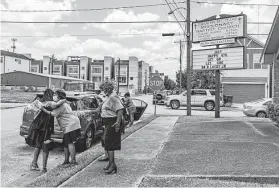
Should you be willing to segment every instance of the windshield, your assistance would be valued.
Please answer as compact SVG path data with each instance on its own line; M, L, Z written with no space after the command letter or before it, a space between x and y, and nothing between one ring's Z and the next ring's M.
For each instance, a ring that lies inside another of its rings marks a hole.
M263 99L260 99L256 100L250 102L252 103L260 103L265 101L267 99L261 98Z

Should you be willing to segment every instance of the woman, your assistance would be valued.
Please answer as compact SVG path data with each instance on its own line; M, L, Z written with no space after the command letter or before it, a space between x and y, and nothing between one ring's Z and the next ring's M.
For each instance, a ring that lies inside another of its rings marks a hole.
M54 132L54 118L50 116L44 112L39 110L43 105L46 105L49 110L56 108L61 105L65 102L65 100L58 103L57 104L53 102L53 96L54 92L50 89L46 89L44 92L43 96L40 100L36 100L26 108L32 108L33 110L37 109L37 114L34 119L30 127L29 132L29 133L26 139L26 143L32 147L35 147L34 153L33 160L30 165L30 169L31 171L36 170L36 171L40 170L38 165L37 163L38 159L41 149L43 149L43 165L42 172L46 172L47 170L46 165L47 167L47 163L49 152L52 148L49 141L50 141L51 134Z
M110 174L117 173L117 167L115 163L114 155L114 151L116 150L120 150L121 148L121 139L120 126L124 108L121 102L119 97L115 94L113 93L114 87L113 83L106 81L106 82L102 84L100 88L102 88L102 89L107 96L108 97L106 101L102 104L102 110L101 115L103 119L103 123L105 127L104 140L104 147L108 155L109 161L108 165L104 168L105 172L105 174Z
M76 151L74 143L81 137L81 133L80 131L81 127L80 125L80 121L76 114L74 114L69 104L65 103L63 103L59 108L52 110L54 111L49 111L43 107L42 108L43 111L48 114L56 117L59 125L62 129L64 133L63 139L64 147L64 151L65 159L62 165L69 164L77 165L76 158ZM66 94L64 90L63 89L59 89L55 92L54 97L54 101L60 101L66 99ZM71 162L69 161L69 157L71 157Z

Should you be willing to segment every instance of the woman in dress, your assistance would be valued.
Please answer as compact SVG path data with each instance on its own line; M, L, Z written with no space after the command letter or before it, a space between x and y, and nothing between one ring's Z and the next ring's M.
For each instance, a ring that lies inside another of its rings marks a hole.
M42 107L42 110L46 113L52 116L56 117L59 125L62 129L64 133L63 139L64 147L64 151L65 159L62 165L69 164L70 164L69 157L71 157L71 164L75 165L79 164L76 161L76 151L74 143L81 137L81 133L80 131L81 127L80 125L80 121L77 115L73 113L72 109L68 103L64 103L59 107L57 108L52 111L48 111L46 108ZM66 94L64 90L62 89L57 89L54 95L54 101L60 101L66 99Z
M102 104L102 109L101 115L103 119L103 123L105 127L104 140L104 148L107 152L109 161L108 165L104 168L105 172L105 174L110 174L117 173L117 167L115 163L114 152L116 150L121 150L121 135L120 128L123 111L124 108L121 102L119 97L115 94L113 93L114 87L113 83L106 81L106 82L102 84L100 88L102 88L102 89L107 96L108 97L106 101Z
M34 112L35 110L35 117L30 127L29 132L29 133L26 139L26 143L32 147L35 147L34 153L33 160L30 165L30 170L33 171L33 170L38 171L40 170L38 164L37 165L39 155L41 150L42 148L43 150L43 165L42 172L46 173L47 169L47 163L49 152L52 148L50 142L49 143L51 135L52 134L54 133L54 118L50 116L44 112L39 110L43 105L47 106L46 108L51 111L53 109L58 107L63 104L66 100L63 100L58 103L53 102L53 96L54 92L50 89L46 89L44 92L43 97L40 99L36 100L26 107L30 109L31 108Z

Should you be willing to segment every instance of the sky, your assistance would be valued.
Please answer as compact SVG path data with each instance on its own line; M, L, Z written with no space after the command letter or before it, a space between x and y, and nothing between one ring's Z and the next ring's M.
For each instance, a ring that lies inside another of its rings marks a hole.
M69 56L87 56L93 59L102 59L106 56L111 56L115 58L127 59L131 56L135 56L153 66L157 70L164 73L172 79L175 79L175 73L179 68L179 44L174 41L184 40L183 36L179 35L183 31L178 23L124 24L30 24L9 24L1 23L1 50L11 50L12 43L11 38L17 38L15 53L31 54L33 58L40 60L46 55L50 55L54 54L57 59L65 60ZM175 21L174 15L169 15L170 9L167 5L152 7L90 11L71 11L49 12L1 12L1 20L10 21L50 21L54 22L61 21L153 21L164 20ZM143 0L139 1L133 0L46 0L2 0L0 6L1 10L13 9L20 10L38 10L99 8L131 6L137 5L160 4L165 3L165 0ZM193 2L198 0L191 1L191 20L200 20L214 15L225 14L247 14L248 22L272 22L276 13L277 7L263 6L242 6L228 5L200 4ZM278 0L203 0L207 2L230 2L252 4L279 4ZM268 34L270 29L271 25L264 25L248 24L248 34ZM186 16L186 9L180 9L182 16L176 10L175 15L179 20L183 20L182 15ZM177 33L177 36L162 37L161 33L173 33ZM253 36L264 43L268 36ZM179 3L178 7L186 7L186 3ZM186 65L185 54L183 60L183 69ZM200 48L199 44L194 44L193 49ZM75 35L92 35L90 36L73 36ZM34 36L32 37L18 37L20 36ZM175 0L175 2L180 2L183 0ZM173 2L173 0L168 0L168 2ZM184 55L186 50L184 47Z

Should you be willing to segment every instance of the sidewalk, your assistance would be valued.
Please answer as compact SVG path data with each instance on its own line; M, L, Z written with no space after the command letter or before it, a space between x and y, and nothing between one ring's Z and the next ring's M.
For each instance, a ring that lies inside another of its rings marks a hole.
M82 186L91 187L134 187L138 185L141 181L144 176L148 173L151 168L152 163L155 161L157 154L158 154L172 129L178 119L178 115L177 117L159 117L141 129L131 135L122 142L122 150L115 153L116 159L116 163L118 167L118 173L115 175L105 175L103 169L107 164L106 162L95 161L87 167L77 174L61 185L61 187L84 187Z
M7 109L11 108L22 107L28 105L27 103L0 103L1 110L2 109Z

